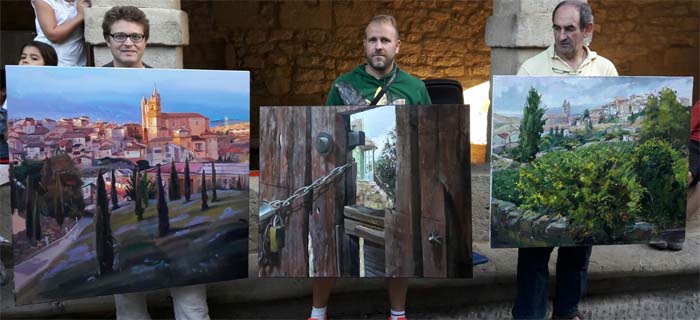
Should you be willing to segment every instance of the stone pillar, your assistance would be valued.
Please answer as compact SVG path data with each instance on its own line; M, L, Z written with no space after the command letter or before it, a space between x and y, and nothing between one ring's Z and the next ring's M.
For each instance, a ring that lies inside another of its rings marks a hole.
M113 6L120 5L129 5L137 7L144 11L149 21L150 33L143 60L147 64L156 68L166 68L179 69L183 68L183 51L182 47L189 44L188 16L184 11L180 10L181 6L180 0L92 0L92 7L85 12L85 40L92 45L94 56L95 65L100 66L112 61L112 56L105 42L101 26L104 13Z
M553 10L561 0L494 0L493 16L488 17L486 27L486 43L491 49L491 75L515 75L521 63L553 44L552 22L551 18Z

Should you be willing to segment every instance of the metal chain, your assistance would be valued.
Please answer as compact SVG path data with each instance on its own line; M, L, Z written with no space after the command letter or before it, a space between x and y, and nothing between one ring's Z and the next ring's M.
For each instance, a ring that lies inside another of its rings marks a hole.
M310 185L302 187L298 189L290 196L284 200L275 200L267 202L276 212L281 208L285 207L290 206L293 201L297 199L305 196L314 189L323 187L333 181L338 177L344 174L347 169L351 167L355 163L354 158L353 160L343 165L336 167L330 171L327 175L321 177L313 181Z
M336 167L330 171L327 175L321 177L313 181L310 185L302 187L296 190L291 196L284 200L264 201L276 211L275 216L272 217L267 224L263 233L262 241L262 245L259 246L260 250L258 261L260 265L266 265L270 263L270 257L268 252L270 239L269 238L269 229L274 223L275 218L281 219L282 227L284 224L282 215L284 211L290 211L292 202L305 196L313 190L317 188L321 188L334 182L339 177L344 174L351 167L355 164L354 158L352 160L344 165Z

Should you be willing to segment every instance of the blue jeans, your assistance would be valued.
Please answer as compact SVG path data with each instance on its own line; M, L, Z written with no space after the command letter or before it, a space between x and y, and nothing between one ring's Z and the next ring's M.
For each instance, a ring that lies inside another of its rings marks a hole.
M542 248L521 248L518 252L517 279L517 291L516 300L512 310L513 319L544 319L546 315L548 298L548 280L549 276L548 265L553 246ZM553 318L570 318L578 313L578 304L585 291L587 279L587 270L592 247L559 247L556 268L556 293L553 303Z

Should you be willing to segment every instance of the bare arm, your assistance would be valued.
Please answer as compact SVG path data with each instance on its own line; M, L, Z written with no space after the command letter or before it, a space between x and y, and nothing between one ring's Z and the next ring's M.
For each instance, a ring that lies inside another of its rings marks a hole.
M90 5L88 2L83 0L77 0L77 15L60 25L57 24L56 18L53 9L45 2L41 0L34 1L36 10L36 14L41 28L46 37L51 41L55 43L61 43L68 39L73 32L83 24L84 18L84 8Z

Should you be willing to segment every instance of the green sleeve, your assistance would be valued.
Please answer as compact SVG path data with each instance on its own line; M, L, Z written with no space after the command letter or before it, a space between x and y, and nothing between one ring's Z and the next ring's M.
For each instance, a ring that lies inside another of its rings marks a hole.
M326 106L339 106L344 105L344 104L335 86L336 83L335 80L331 86L326 102Z

